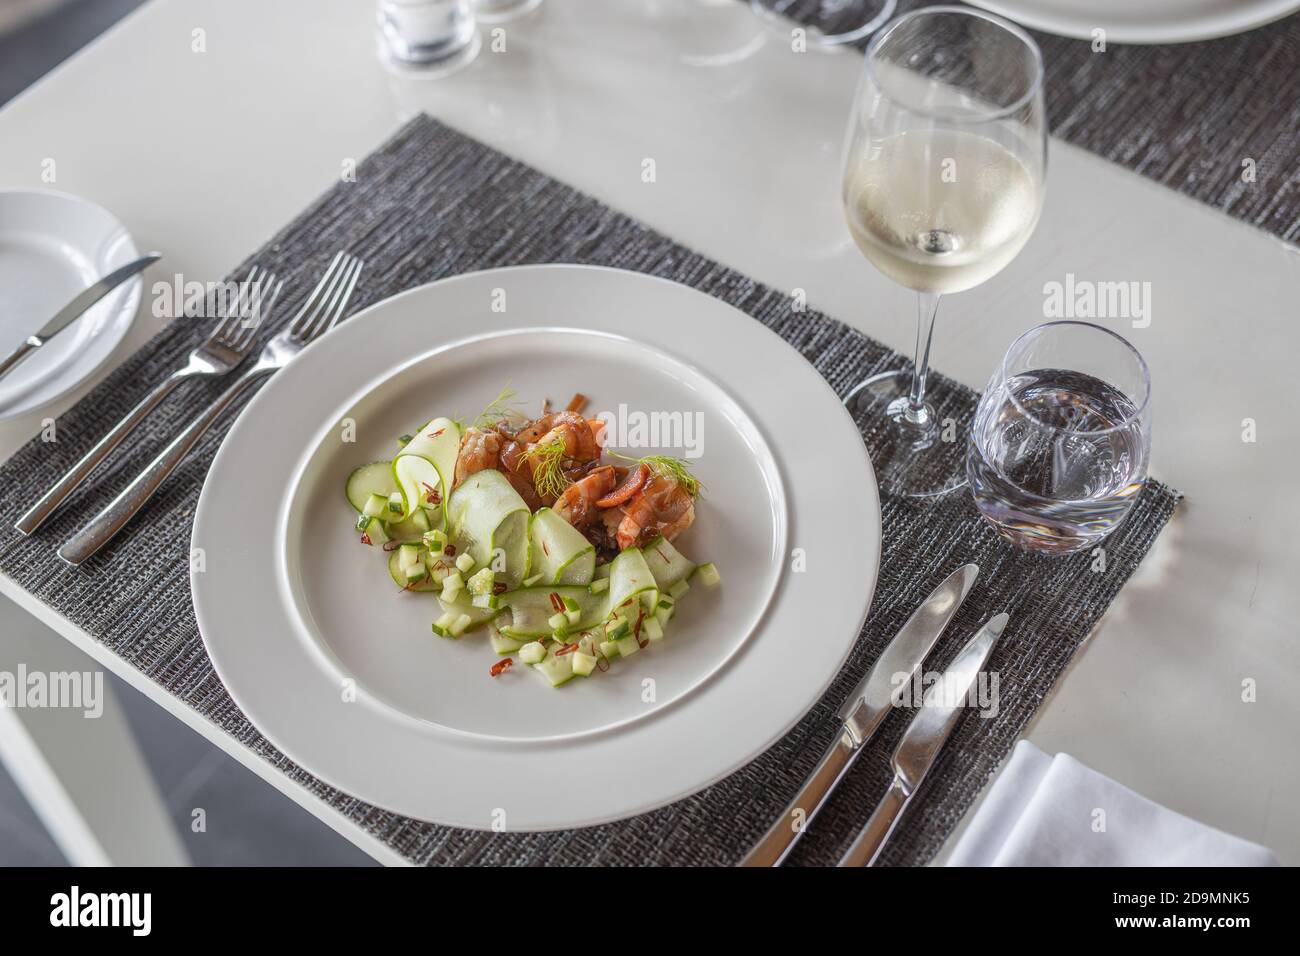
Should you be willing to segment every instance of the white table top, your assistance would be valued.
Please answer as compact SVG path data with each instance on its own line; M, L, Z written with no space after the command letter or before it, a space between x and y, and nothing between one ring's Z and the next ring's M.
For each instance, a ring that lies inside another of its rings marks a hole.
M0 111L0 188L51 187L83 195L114 211L146 247L165 251L152 282L179 272L187 279L217 279L416 112L422 110L623 210L701 252L779 288L805 288L811 304L902 350L910 348L915 318L911 295L879 275L851 246L838 208L838 148L861 58L855 52L798 54L772 35L751 56L724 66L702 66L696 56L756 38L748 12L733 0L547 0L537 15L505 26L506 53L484 52L468 71L437 81L393 77L375 59L369 0L155 0ZM1071 273L1084 280L1152 282L1154 314L1147 329L1110 321L1147 356L1154 378L1154 472L1188 498L1031 725L1028 737L1047 752L1064 750L1158 802L1273 849L1284 863L1300 864L1300 749L1294 744L1300 687L1298 520L1299 431L1293 414L1300 259L1295 248L1077 149L1053 141L1047 204L1038 230L1013 266L983 286L944 301L933 364L979 388L1012 338L1043 319L1043 285ZM0 589L383 861L396 856L103 650L79 630L0 577ZM0 459L7 456L77 396L38 415L0 426ZM161 327L145 305L119 360ZM1257 422L1258 441L1242 442L1244 418ZM645 157L656 162L657 182L641 181ZM41 182L46 158L56 160L57 181ZM1258 685L1255 703L1241 700L1247 678ZM202 30L207 52L192 51L195 30Z

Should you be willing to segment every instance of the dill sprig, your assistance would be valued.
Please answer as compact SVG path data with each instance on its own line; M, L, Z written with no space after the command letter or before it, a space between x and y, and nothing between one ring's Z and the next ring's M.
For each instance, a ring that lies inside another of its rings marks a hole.
M699 498L704 488L702 482L690 472L690 465L686 460L666 455L651 455L636 459L608 449L610 456L627 461L647 465L654 475L677 482L692 498Z
M492 428L504 420L521 418L525 416L519 407L524 403L514 401L517 392L507 385L501 391L483 410L473 421L473 427L482 430ZM464 420L459 417L452 418L463 434L466 427Z
M545 442L534 445L526 454L533 462L533 484L538 494L544 498L558 498L565 490L571 482L563 473L562 464L566 451L565 435L561 434Z

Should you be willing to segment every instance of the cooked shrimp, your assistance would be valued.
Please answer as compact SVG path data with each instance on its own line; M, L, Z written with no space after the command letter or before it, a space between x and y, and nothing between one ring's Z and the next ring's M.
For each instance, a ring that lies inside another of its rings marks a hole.
M566 411L546 415L527 424L516 433L515 439L523 443L543 445L559 439L564 441L564 457L580 461L592 461L600 457L600 447L596 440L595 433L590 423L579 414Z
M477 472L498 467L503 442L501 437L497 432L490 430L481 430L472 426L466 429L461 441L456 462L453 487L458 486L470 475Z
M620 550L640 546L659 535L670 540L693 523L694 515L694 502L690 494L673 478L656 474L638 490L622 507L623 517L618 526L617 541Z
M606 465L594 469L584 477L570 485L556 500L552 510L576 528L583 528L601 512L594 503L612 490L617 480L614 467Z

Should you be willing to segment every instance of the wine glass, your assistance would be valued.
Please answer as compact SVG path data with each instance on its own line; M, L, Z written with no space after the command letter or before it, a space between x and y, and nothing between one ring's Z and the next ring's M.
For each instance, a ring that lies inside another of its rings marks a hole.
M941 6L921 9L894 20L870 42L850 121L844 154L842 200L850 232L865 257L890 279L918 292L916 359L912 368L875 375L858 385L844 401L852 413L877 420L869 438L881 488L896 495L925 496L946 493L965 484L961 440L952 421L942 421L925 397L932 332L941 294L967 290L993 277L1015 257L1036 227L1043 200L1047 142L1040 51L1026 32L1001 18L970 8Z
M791 21L806 28L808 38L817 46L831 47L864 39L889 19L896 7L898 0L750 0L751 9L766 20L784 25Z

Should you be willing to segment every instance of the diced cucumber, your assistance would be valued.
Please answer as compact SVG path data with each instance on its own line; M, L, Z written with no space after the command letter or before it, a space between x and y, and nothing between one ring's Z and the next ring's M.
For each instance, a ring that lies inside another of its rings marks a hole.
M616 619L611 622L611 627L607 630L606 637L607 640L616 642L626 637L631 631L631 626L625 619Z
M499 600L497 596L491 593L485 593L483 594L474 594L472 597L472 603L474 607L485 609L497 609L499 606Z
M387 511L387 497L383 495L375 493L371 493L367 498L362 510L363 515L371 517L382 517L386 515Z
M441 553L449 542L446 533L443 529L435 527L423 534L422 537L427 547L432 551Z
M597 658L584 653L580 651L576 651L569 655L573 658L572 663L573 674L581 676L588 676L595 670L597 663Z
M362 465L351 473L346 483L346 497L356 510L363 513L371 495L376 495L385 499L397 489L392 479L390 462L379 461Z
M557 612L549 618L547 622L553 631L562 631L570 622L565 612Z
M536 661L528 661L522 654L522 649L529 646L520 641L502 634L498 628L492 627L489 634L489 639L493 652L502 656L508 655L520 650L523 663L533 663ZM543 658L545 653L543 649L539 660Z
M459 572L451 572L444 578L440 598L446 602L453 602L463 589L464 582Z
M626 657L636 653L641 649L636 637L630 635L615 641L620 656Z
M457 637L461 636L472 623L472 619L470 615L462 613L458 615L448 630L451 635Z
M467 573L474 568L476 563L474 559L470 554L466 552L458 555L455 560L455 564L458 570L463 573Z
M418 509L406 519L415 528L420 531L422 537L431 530L432 526L429 512L423 509Z
M403 544L397 550L399 561L399 566L404 569L416 566L422 566L421 553L421 549L419 545L413 544Z
M605 641L600 643L599 647L601 654L608 658L612 658L618 656L619 652L618 645L612 641Z
M590 593L599 594L607 591L609 586L609 578L597 578L592 581L589 586Z
M651 641L657 641L663 639L664 633L661 623L654 617L647 617L642 624L642 633Z
M390 576L396 585L404 590L408 590L422 593L436 591L440 588L428 575L427 569L421 562L414 566L414 570L419 572L414 581L408 578L408 570L403 568L400 563L399 550L394 550L388 556L388 568Z
M698 566L689 580L698 579L700 583L707 587L716 587L720 582L720 574L714 563L710 562Z
M569 598L576 602L581 611L578 621L570 626L566 618L564 627L577 630L598 626L607 616L607 602L604 595L592 595L586 587L555 586L527 588L504 593L500 597L501 606L510 608L512 616L511 630L520 636L541 637L549 636L555 629L548 620L557 613L554 595L562 600L560 606L567 608L563 602L563 598Z
M546 658L532 666L547 677L553 687L558 687L572 678L574 674L572 653L557 657L552 650Z
M473 574L466 583L467 588L472 595L492 595L495 584L495 575L491 568L485 567Z
M439 594L439 601L444 611L453 613L458 617L463 615L471 618L467 629L474 629L496 618L499 613L498 609L478 607L474 605L465 591L461 589L454 600L448 601Z
M376 520L372 516L368 516L363 513L359 515L354 527L358 531L364 533L366 532L372 520Z
M611 576L612 562L600 564L595 568L593 580L607 579Z
M537 641L533 641L525 644L517 645L521 662L530 665L540 663L546 657L546 650L543 644Z
M357 527L363 535L367 537L371 546L381 546L389 540L389 535L383 522L377 518L367 518L363 515L359 518ZM363 518L365 522L364 528L361 524Z
M656 611L653 620L659 625L662 630L667 625L672 616L674 609L672 605L665 606L661 605Z
M400 492L394 491L389 497L387 504L388 511L392 520L400 520L404 514L404 510L402 502L402 497Z
M432 623L432 631L442 637L451 637L450 629L457 619L459 615L454 611L446 611Z
M689 583L685 580L680 580L667 590L669 594L673 599L680 599L690 588Z

